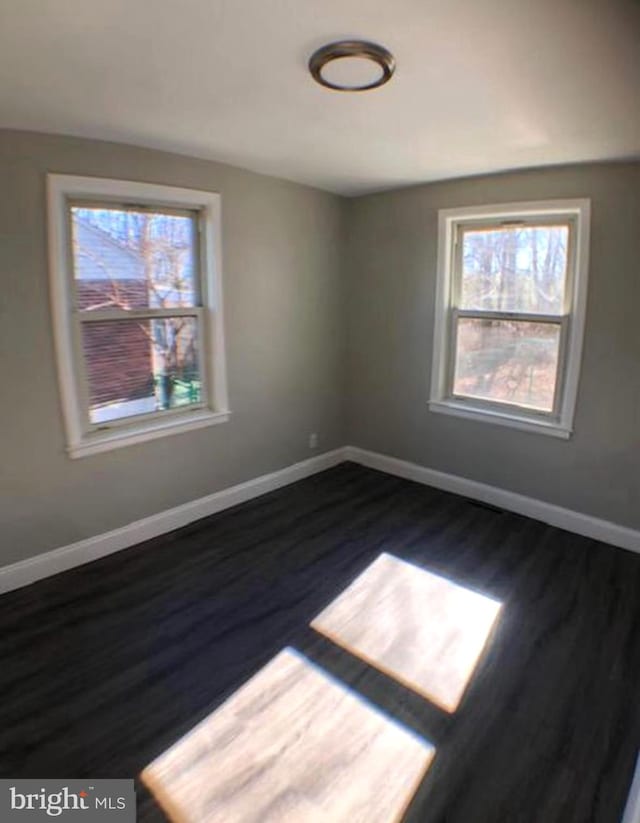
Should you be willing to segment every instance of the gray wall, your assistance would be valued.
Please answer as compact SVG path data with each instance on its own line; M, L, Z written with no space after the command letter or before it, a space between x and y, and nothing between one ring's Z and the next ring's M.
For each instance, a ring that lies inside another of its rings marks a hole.
M0 566L110 529L309 457L308 433L319 432L320 452L348 443L491 484L636 528L640 522L640 164L604 164L500 175L428 185L346 201L312 189L206 161L110 143L17 132L0 132L0 373L2 377L0 480ZM223 257L229 389L233 417L229 423L76 460L66 457L52 342L46 252L45 175L47 171L121 178L220 191L223 199ZM570 441L429 413L427 405L431 363L438 208L554 197L591 197L593 207L590 281L585 343L574 434Z
M636 528L640 526L640 163L578 166L491 176L427 185L350 201L347 214L348 328L348 443L504 488ZM427 407L431 365L436 264L437 212L440 208L524 200L589 196L592 200L591 261L584 351L573 436L569 441L433 413Z
M116 527L311 456L307 435L318 432L321 452L343 444L344 329L341 259L342 200L326 193L206 161L114 144L16 132L0 132L0 369L3 401L0 405L0 566ZM46 253L45 176L47 171L128 179L218 191L223 197L223 264L229 391L232 419L228 423L75 460L66 457L52 342Z

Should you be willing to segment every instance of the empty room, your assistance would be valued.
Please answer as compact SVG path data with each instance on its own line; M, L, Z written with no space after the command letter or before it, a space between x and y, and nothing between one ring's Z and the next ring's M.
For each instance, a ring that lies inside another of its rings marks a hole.
M0 823L97 820L148 823L640 823L640 4L635 0L323 0L0 0L0 770Z

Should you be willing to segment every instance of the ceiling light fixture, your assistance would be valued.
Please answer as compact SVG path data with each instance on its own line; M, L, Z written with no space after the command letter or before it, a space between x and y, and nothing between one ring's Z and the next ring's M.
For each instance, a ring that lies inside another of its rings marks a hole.
M373 89L383 85L391 78L395 69L395 59L389 51L380 45L366 41L346 40L329 44L320 48L313 53L309 61L309 70L314 79L320 84L330 89L341 91L363 91Z

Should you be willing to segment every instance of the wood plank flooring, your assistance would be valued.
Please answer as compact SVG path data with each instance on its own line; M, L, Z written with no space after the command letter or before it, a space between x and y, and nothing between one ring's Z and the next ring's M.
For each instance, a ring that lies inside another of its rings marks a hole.
M293 648L397 722L434 744L435 756L403 818L414 823L620 823L640 737L640 557L515 515L494 511L453 495L347 463L152 541L0 598L0 777L137 777L142 770L214 711L287 646ZM447 711L309 627L313 619L384 552L503 603L490 640L455 711ZM166 819L153 798L138 782L139 820L148 823Z
M412 563L408 563L384 552L380 555L354 582L311 622L311 626L331 640L449 712L455 711L485 646L491 639L491 630L502 606L499 602L430 572Z
M400 819L433 758L433 746L415 736L292 649L284 649L219 708L143 771L142 779L176 823L326 823L389 823Z

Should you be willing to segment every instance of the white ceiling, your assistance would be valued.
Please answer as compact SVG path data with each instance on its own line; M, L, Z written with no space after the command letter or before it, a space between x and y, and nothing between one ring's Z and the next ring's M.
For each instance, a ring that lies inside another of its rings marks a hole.
M161 148L223 161L349 195L424 181L547 164L640 156L640 3L636 0L0 0L0 127L67 133ZM305 69L308 56L318 45L348 36L376 40L392 50L397 60L396 76L380 90L357 94L333 93L315 84Z

